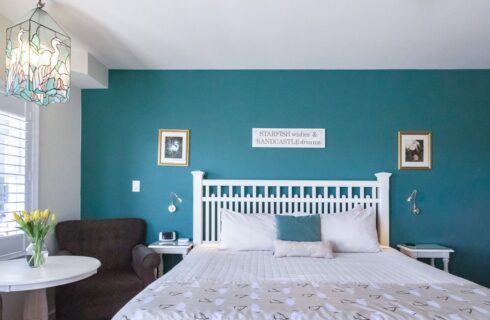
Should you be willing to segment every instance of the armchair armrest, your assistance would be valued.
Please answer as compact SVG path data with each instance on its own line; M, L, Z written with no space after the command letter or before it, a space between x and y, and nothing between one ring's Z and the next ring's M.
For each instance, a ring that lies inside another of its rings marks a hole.
M55 256L62 256L73 255L73 253L68 250L58 250L55 254Z
M152 250L141 244L135 246L132 250L132 266L138 277L143 281L145 286L146 286L155 280L155 275L154 271L160 263L160 259L159 255Z

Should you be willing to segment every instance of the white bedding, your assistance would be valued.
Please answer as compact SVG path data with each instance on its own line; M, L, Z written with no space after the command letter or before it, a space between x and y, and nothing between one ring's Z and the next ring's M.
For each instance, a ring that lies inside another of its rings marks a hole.
M185 259L168 273L154 282L130 301L114 316L113 320L194 319L210 320L215 319L301 319L448 319L452 320L475 319L490 319L490 290L407 257L392 248L384 248L380 253L337 253L333 259L298 257L275 258L271 251L233 251L219 250L217 245L201 245L194 249Z
M239 283L257 281L278 281L297 282L338 283L354 282L361 283L401 284L420 283L452 283L463 284L469 281L454 276L406 256L394 249L387 247L382 247L382 252L376 253L334 253L334 259L325 259L298 257L274 258L272 251L235 251L219 250L217 245L200 245L192 250L183 263L179 264L168 273L157 281L164 282L193 282L197 281L218 282L234 282Z

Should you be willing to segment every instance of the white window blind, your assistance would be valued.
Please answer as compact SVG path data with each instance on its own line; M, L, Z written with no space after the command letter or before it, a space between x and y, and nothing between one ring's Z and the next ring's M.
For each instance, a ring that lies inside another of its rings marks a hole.
M0 110L0 236L7 236L20 233L13 218L13 213L21 211L26 209L26 184L28 183L26 175L26 160L27 136L27 120L25 116L21 116Z
M35 128L32 106L15 97L5 97L0 89L0 259L11 258L22 254L25 247L24 235L17 228L12 213L32 209L35 197L35 185L33 177L33 164L37 163L34 158L37 153L33 147L36 141L33 132Z

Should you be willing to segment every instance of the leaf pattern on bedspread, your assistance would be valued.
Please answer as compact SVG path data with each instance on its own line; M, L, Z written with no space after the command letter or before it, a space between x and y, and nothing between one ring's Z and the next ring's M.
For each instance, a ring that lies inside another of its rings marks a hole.
M439 320L490 319L490 290L475 284L459 285L455 284L433 285L426 284L416 285L339 284L296 283L264 282L219 284L215 283L160 283L156 281L132 300L112 319L119 320L169 319L199 319L204 320L227 319L267 319L288 320L311 319L341 319L364 320L393 319L435 319Z

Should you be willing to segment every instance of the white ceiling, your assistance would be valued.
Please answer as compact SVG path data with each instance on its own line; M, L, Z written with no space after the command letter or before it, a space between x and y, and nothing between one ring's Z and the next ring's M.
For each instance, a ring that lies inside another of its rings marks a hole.
M490 68L490 0L132 0L49 0L45 8L72 36L80 41L99 60L111 69L427 69ZM0 13L15 22L36 5L34 0L0 0Z

